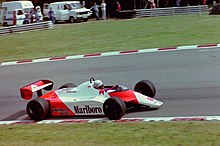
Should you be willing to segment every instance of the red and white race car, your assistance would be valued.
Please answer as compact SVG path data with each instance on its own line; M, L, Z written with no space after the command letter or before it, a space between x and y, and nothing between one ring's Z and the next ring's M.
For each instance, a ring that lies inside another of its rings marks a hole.
M111 120L116 120L120 119L125 114L127 109L131 107L140 106L146 106L150 108L159 108L163 103L153 98L156 92L155 86L148 80L143 80L137 83L134 88L134 91L127 88L121 85L111 86L104 86L100 89L94 88L95 81L93 77L90 80L81 84L77 86L72 83L68 83L62 86L56 90L52 90L53 86L53 82L49 80L40 80L36 82L30 84L21 88L20 89L21 97L26 100L30 100L26 106L26 111L30 118L37 121L46 119L51 116L55 117L58 116L64 116L87 115L104 115ZM36 92L38 98L32 99L34 92ZM42 89L50 91L43 95Z

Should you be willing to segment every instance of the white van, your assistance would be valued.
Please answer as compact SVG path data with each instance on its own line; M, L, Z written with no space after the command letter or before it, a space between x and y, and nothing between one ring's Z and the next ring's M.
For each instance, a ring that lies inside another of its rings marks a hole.
M5 26L13 25L13 16L15 10L16 12L17 25L23 24L23 22L25 19L25 13L29 13L34 7L33 3L30 1L12 1L10 2L4 2L2 3L2 7L5 8L5 12L3 12L4 14L2 22L2 25Z
M72 23L78 21L83 20L84 22L89 20L90 17L92 13L91 13L90 9L86 9L80 2L81 1L64 1L60 2L56 2L48 4L44 4L43 13L45 17L48 17L48 13L50 10L51 7L54 12L54 19L57 21L68 21Z
M3 8L0 4L0 24L2 24L3 19L5 15L6 9L4 6Z

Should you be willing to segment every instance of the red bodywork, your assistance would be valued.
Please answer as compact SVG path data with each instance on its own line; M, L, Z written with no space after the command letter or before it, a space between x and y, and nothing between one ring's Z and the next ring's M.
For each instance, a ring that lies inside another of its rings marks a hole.
M123 101L132 103L136 104L140 104L139 103L133 91L131 90L126 90L128 91L117 92L113 92L109 93L110 97L118 97L122 99Z
M52 90L53 86L53 82L49 80L40 80L23 87L20 89L21 97L26 100L30 100L33 96L33 93L36 92L37 92L38 97L46 99L49 102L51 110L51 115L53 116L70 115L75 115L59 98L55 92L58 90L54 90L43 95L42 94L42 89L47 90L47 91Z
M23 87L20 89L21 97L26 100L30 100L33 96L33 93L36 92L37 92L38 96L42 96L42 92L41 89L47 90L51 90L53 87L53 82L49 80L40 80L38 81L37 81L28 85Z
M56 91L58 90L55 90L50 92L46 94L45 94L39 98L43 98L45 99L49 102L50 106L51 114L53 116L71 116L76 115L61 101L55 92Z

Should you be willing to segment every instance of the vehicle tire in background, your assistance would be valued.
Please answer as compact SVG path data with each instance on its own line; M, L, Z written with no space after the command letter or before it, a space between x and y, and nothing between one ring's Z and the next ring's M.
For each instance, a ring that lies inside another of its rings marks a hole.
M156 89L154 85L151 81L147 80L143 80L141 81L140 81L135 85L134 90L135 91L147 96L152 98L154 97L156 93Z
M82 22L86 22L90 19L87 18L82 20L84 21Z
M74 23L76 20L75 21L74 17L71 16L69 19L70 24L71 23Z
M69 88L78 87L74 84L72 83L67 83L63 85L58 89Z
M6 21L5 23L4 21L3 25L4 27L8 27L9 26Z
M107 116L108 119L113 120L117 120L121 119L122 115L123 117L126 111L126 106L124 102L124 101L117 97L112 97L110 98L109 98L105 101L103 105L103 109L105 116Z
M49 111L50 109L48 101L44 100L46 99L41 98L38 98L34 99L28 102L26 109L26 111L29 117L33 120L38 121L46 119L49 115Z

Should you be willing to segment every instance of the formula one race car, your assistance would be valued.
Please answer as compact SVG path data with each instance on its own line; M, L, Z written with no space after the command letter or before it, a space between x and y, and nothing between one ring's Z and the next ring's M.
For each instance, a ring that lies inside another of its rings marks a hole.
M111 120L116 120L120 119L125 114L127 109L134 106L145 106L151 108L159 108L163 103L153 98L155 96L156 92L155 86L148 80L143 80L137 83L134 88L134 91L127 88L121 85L111 86L104 86L100 80L95 80L92 78L88 81L83 83L78 86L72 83L68 83L62 86L56 90L52 90L53 86L53 82L49 80L40 80L36 82L30 84L21 88L20 89L21 97L26 100L30 100L26 106L26 111L29 117L34 120L37 121L43 120L51 116L55 117L58 116L64 116L87 115L104 115ZM36 92L38 98L32 99L34 92ZM43 95L42 89L50 92ZM98 87L96 86L102 84Z

